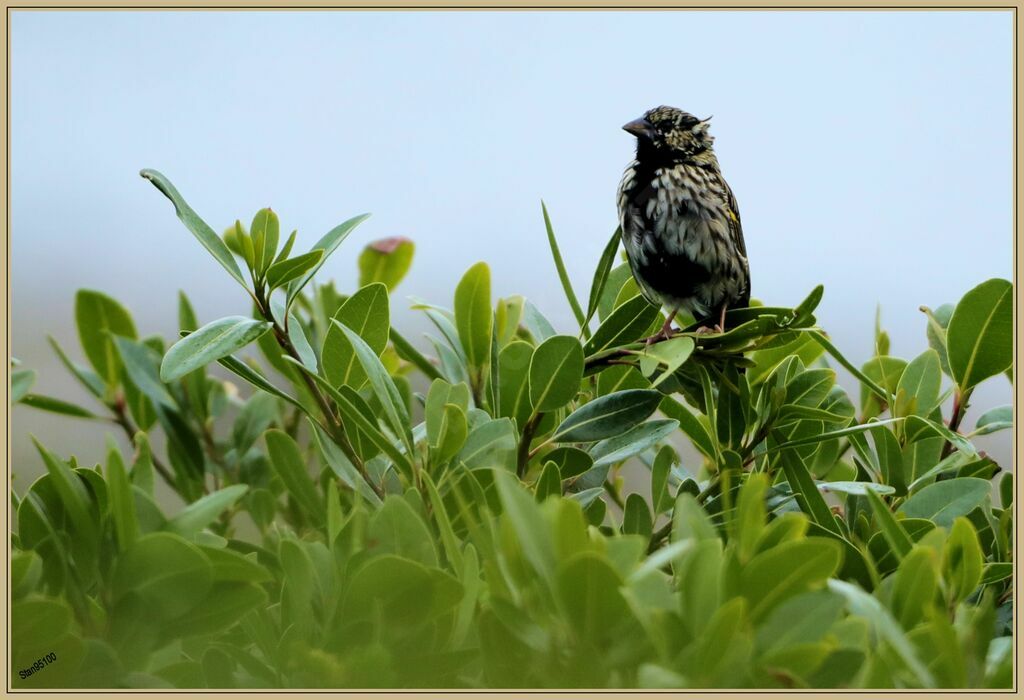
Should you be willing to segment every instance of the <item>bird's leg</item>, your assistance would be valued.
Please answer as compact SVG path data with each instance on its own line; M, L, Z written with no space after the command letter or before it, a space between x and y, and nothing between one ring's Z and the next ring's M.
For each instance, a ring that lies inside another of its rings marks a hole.
M645 344L648 346L656 342L669 339L673 335L672 323L679 309L673 309L666 319L660 331L651 336L646 339Z
M702 325L696 330L696 334L701 335L713 333L725 333L725 317L728 307L728 302L724 302L719 313L718 321L714 326ZM704 321L705 324L709 322L709 319Z

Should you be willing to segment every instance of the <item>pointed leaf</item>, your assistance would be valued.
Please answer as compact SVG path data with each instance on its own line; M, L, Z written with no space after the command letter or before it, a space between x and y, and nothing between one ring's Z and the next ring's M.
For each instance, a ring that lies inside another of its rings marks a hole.
M266 275L267 284L271 290L285 286L303 275L319 263L323 256L323 251L316 249L310 252L272 264L268 269Z
M947 335L949 362L953 377L963 392L986 379L1002 372L1011 366L1013 349L1013 287L1009 281L1002 279L989 279L968 292L957 305L950 320Z
M173 203L178 217L200 242L238 283L247 288L246 284L238 267L230 251L221 239L190 207L167 178L157 171L150 169L144 169L139 173L142 177L148 180Z
M191 333L177 342L168 350L161 363L160 378L166 383L180 378L192 371L209 363L228 356L260 337L271 328L271 323L240 316L231 316L214 321Z

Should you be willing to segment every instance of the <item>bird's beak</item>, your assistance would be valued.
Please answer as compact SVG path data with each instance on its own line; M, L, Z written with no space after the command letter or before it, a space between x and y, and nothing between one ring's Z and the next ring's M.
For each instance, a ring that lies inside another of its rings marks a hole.
M643 118L639 118L624 125L622 128L629 133L641 138L651 138L653 134L653 126L650 122Z

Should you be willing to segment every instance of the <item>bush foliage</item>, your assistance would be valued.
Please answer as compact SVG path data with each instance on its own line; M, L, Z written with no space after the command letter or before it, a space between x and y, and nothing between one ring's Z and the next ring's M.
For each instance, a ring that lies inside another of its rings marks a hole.
M429 358L388 322L391 293L410 267L414 244L404 239L379 240L359 256L358 285L346 292L313 281L319 268L366 216L345 221L300 255L269 208L217 236L159 172L141 173L172 201L183 224L251 298L253 313L200 323L184 293L179 299L181 338L139 337L128 310L99 291L80 290L74 310L85 365L51 342L65 367L97 401L95 409L32 393L32 369L12 373L12 401L125 431L135 448L126 456L111 438L104 465L86 465L36 444L47 473L12 498L17 517L11 565L14 685L22 687L232 688L383 687L581 687L703 688L1004 687L1011 686L1012 477L972 444L972 437L1011 428L1010 406L989 410L969 432L961 423L973 390L981 381L1011 377L1012 288L1005 279L986 280L953 305L923 310L929 349L909 361L890 355L885 331L875 329L875 356L859 368L843 357L814 319L822 287L795 308L760 306L730 311L730 332L699 334L694 326L650 346L642 340L662 325L661 311L643 299L610 239L583 305L569 284L546 210L548 242L580 332L559 335L534 304L519 296L492 300L488 265L477 263L457 283L450 308L414 300L434 326ZM155 491L162 481L184 504L171 513L157 505ZM833 362L845 367L860 384L854 395L837 385Z

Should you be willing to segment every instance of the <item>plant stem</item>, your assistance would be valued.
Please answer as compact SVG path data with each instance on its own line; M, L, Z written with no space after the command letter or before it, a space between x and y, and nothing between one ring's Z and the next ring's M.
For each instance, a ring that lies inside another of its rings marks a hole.
M136 433L140 431L134 424L128 416L122 403L115 403L109 407L114 411L115 415L114 421L124 430L130 441L133 441ZM151 454L151 461L154 468L168 485L174 490L178 492L174 475L168 467L162 463L155 454Z
M303 380L322 412L331 437L375 492L382 496L383 492L370 478L361 459L355 451L348 438L344 424L334 412L328 400L314 380L302 371ZM265 320L270 322L277 343L287 355L301 364L301 357L285 331L272 316L262 286L258 286L256 290L257 304Z
M673 523L671 518L667 523L652 534L647 550L648 554L653 553L661 542L665 540L670 535Z
M954 395L954 400L952 413L948 425L949 429L954 432L958 432L961 423L965 415L971 395L973 391L973 387L961 393L958 389ZM952 443L948 442L944 444L940 459L947 457L952 453L953 447Z
M621 510L625 511L625 504L620 493L618 491L610 481L606 479L603 485L604 489L611 497L613 501Z
M535 432L543 414L537 413L532 416L525 424L519 446L517 458L517 474L521 480L525 474L530 455L529 447Z

